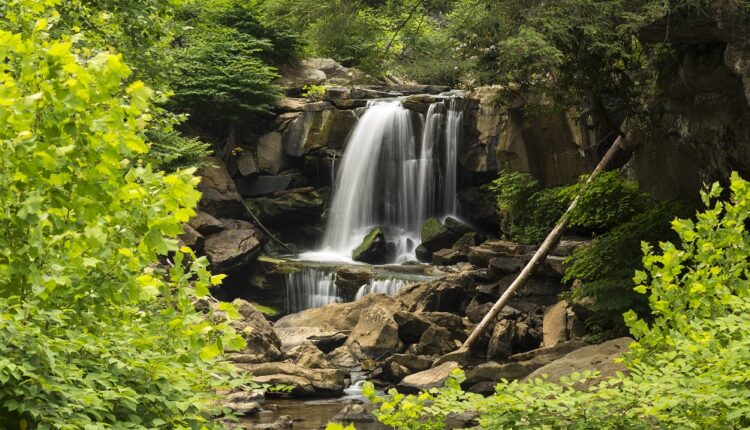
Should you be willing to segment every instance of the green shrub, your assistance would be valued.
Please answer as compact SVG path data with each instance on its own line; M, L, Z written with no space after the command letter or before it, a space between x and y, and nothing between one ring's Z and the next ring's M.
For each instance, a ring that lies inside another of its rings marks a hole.
M210 276L205 258L198 259L186 248L178 248L177 238L200 196L192 169L163 174L138 161L150 149L141 136L153 110L151 90L139 81L128 83L131 72L118 55L103 53L90 57L90 50L73 48L72 38L52 39L46 32L51 22L41 19L27 26L28 34L0 31L0 139L3 149L0 153L0 306L0 427L11 429L68 429L97 428L176 429L211 427L210 416L219 412L214 391L243 381L233 376L233 368L221 358L223 349L243 349L244 341L225 323L214 325L192 307L192 297L206 295L210 286L220 283L221 276ZM33 2L25 14L5 19L27 19L46 10ZM220 306L228 315L237 315L230 305Z
M496 387L496 393L488 398L461 391L459 383L463 375L458 370L442 389L434 389L419 395L402 395L393 390L385 395L377 395L370 383L364 388L368 397L380 406L375 415L383 422L396 428L417 429L441 429L443 419L449 412L478 411L481 429L515 428L634 429L672 428L687 429L729 429L750 427L750 324L750 284L746 276L750 271L750 183L733 174L730 201L710 203L723 192L717 184L703 197L708 209L696 215L696 221L676 219L671 225L679 238L678 243L662 242L657 253L650 245L644 245L643 270L636 273L637 292L650 294L648 300L655 319L649 323L630 311L624 317L637 340L624 358L628 371L597 382L589 380L597 374L592 372L574 373L555 384L541 379L523 382L501 381ZM590 381L591 387L585 390L575 390L576 383Z

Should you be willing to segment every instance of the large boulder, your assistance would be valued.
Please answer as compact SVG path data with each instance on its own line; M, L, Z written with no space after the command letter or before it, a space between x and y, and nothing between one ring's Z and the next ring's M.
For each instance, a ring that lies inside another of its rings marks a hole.
M318 369L325 369L334 367L327 359L324 353L311 342L307 342L296 346L286 352L286 357L293 360L297 364L305 368Z
M188 225L203 235L208 235L219 232L225 228L221 221L210 214L200 211L198 211L194 217L189 220Z
M387 380L393 382L399 382L408 375L430 369L434 361L429 357L412 354L393 354L384 360L382 367L383 370L382 377Z
M415 352L420 355L435 356L441 356L455 349L457 346L450 331L445 328L435 325L430 325L424 332L421 337L419 343L415 345Z
M369 266L357 265L343 265L336 268L336 285L339 291L350 300L354 299L359 289L362 285L367 284L374 274L373 268Z
M320 191L309 188L302 188L280 193L275 196L265 197L261 197L250 200L248 204L262 221L270 226L283 227L290 225L310 224L320 220L320 217L325 205L325 197Z
M399 346L398 326L391 315L388 309L381 307L373 307L362 312L356 325L353 329L345 345L357 344L362 352L366 355L374 358L395 352Z
M445 382L450 376L452 371L460 366L455 362L447 362L430 369L407 376L397 386L401 392L416 392L438 387L442 387Z
M545 376L552 382L559 382L561 377L568 375L574 372L581 372L587 370L596 371L600 373L599 377L589 380L584 383L575 385L579 389L585 389L594 385L605 378L613 376L618 372L625 372L626 368L623 364L615 361L628 349L628 345L634 341L630 338L625 337L608 341L601 344L586 346L576 350L536 370L524 379L532 379Z
M206 238L204 246L204 251L212 266L213 271L219 273L226 273L240 268L247 265L259 255L264 237L252 224L244 221L231 219L221 219L225 229Z
M231 357L234 361L248 363L258 363L277 360L281 358L281 342L277 335L263 314L249 302L241 299L236 299L232 303L241 315L241 319L232 322L232 325L235 329L244 339L247 345L244 350L234 354Z
M382 264L386 262L387 256L387 244L384 233L380 227L376 227L367 234L360 245L355 248L352 252L352 260L362 262L373 264Z
M189 247L198 253L202 253L205 241L205 237L196 230L189 225L185 223L182 227L184 232L178 236L181 244Z
M260 137L257 144L257 155L258 169L262 172L273 175L277 174L292 167L292 162L285 152L282 140L282 133L275 131Z
M462 233L449 228L443 224L436 218L428 218L422 226L421 235L422 246L431 252L434 252L445 248L449 248L461 237Z
M200 210L207 212L216 217L233 218L242 218L246 213L240 194L238 193L234 182L223 163L217 159L213 158L208 158L209 166L202 169L199 173L201 180L197 188L203 194L199 203Z
M465 299L465 290L462 286L439 280L408 285L401 289L395 297L403 304L403 308L411 312L428 312L432 311L449 312L459 312Z
M320 397L341 395L346 386L346 371L335 369L309 369L294 363L286 362L276 362L274 363L252 364L237 364L238 368L253 375L252 380L257 384L288 385L294 386L290 395L296 397L308 397L313 396Z
M369 411L365 405L357 404L350 404L347 405L335 415L331 418L331 422L346 423L370 423L375 421L375 416Z

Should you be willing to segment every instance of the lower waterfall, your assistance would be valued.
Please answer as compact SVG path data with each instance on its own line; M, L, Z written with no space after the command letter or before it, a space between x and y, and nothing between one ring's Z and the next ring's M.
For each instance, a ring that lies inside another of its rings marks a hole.
M321 307L328 304L342 302L342 298L339 297L338 290L335 284L335 272L331 269L309 268L304 269L286 275L286 293L287 313L294 313L307 309Z
M356 293L355 300L359 300L366 295L375 293L386 294L392 296L399 292L401 288L408 284L406 280L394 278L390 278L386 279L371 279L368 284L363 285Z

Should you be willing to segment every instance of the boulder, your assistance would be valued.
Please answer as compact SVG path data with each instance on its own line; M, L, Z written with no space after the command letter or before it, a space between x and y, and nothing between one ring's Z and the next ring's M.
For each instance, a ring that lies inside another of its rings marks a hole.
M443 425L445 430L462 429L477 427L479 427L479 423L480 413L473 411L467 411L465 412L452 412L445 417Z
M415 251L415 255L419 261L424 262L430 262L431 260L432 252L427 249L424 245L420 244L416 247Z
M367 284L374 274L373 268L369 266L356 265L343 265L336 268L336 285L341 293L351 300L355 298L357 292L362 285Z
M189 225L185 223L182 227L184 233L178 236L180 243L184 245L189 247L198 253L202 253L205 241L205 237Z
M243 416L253 415L263 410L261 406L265 401L265 399L263 390L253 390L249 391L241 391L228 394L221 402L221 406L230 410L236 415Z
M293 98L287 97L277 100L274 104L274 108L278 111L292 112L303 111L308 100L304 98Z
M362 312L357 323L345 344L350 345L356 343L364 354L374 358L395 352L398 347L399 341L398 333L399 331L398 326L387 309L380 307L373 307Z
M462 235L465 234L474 232L472 227L467 224L452 217L446 217L444 223L445 227L449 229Z
M344 345L335 349L326 355L326 357L331 364L337 368L344 369L352 369L361 367L361 362L364 358L364 355L359 348L358 344L353 344L351 345Z
M424 223L421 230L421 245L431 252L434 252L445 248L449 248L460 238L462 234L445 226L436 218L429 218Z
M393 314L394 321L397 323L399 330L399 338L406 344L418 343L423 334L431 325L430 321L420 316L422 315L404 311L399 311Z
M242 218L246 212L240 195L237 191L235 184L223 163L217 159L213 158L208 158L210 165L202 169L199 173L201 180L197 188L202 194L199 204L199 209L204 212L207 212L217 217L236 218Z
M576 384L577 389L584 390L598 383L603 379L613 376L618 372L626 372L624 364L615 362L628 349L628 345L634 341L630 338L625 337L608 341L598 345L590 345L576 350L536 370L524 379L529 380L546 375L548 380L552 382L559 382L560 378L575 372L590 370L600 372L600 376L581 384Z
M296 364L306 368L317 369L325 369L333 367L323 352L310 342L298 345L286 352L286 357L292 359L295 364Z
M253 154L247 151L242 151L236 158L236 162L238 171L240 175L244 177L251 176L258 174L259 172L256 161L255 160Z
M382 366L384 379L394 382L398 382L407 376L414 373L423 371L431 368L433 360L429 357L412 354L394 354L385 359Z
M490 259L488 267L488 277L491 279L496 280L501 278L506 275L515 273L521 270L525 264L524 260L517 258L498 257Z
M276 196L260 197L248 201L248 205L252 208L254 212L264 223L272 227L283 228L290 225L299 226L305 224L310 224L319 221L325 205L324 195L319 191L308 188L287 191Z
M238 190L243 197L254 197L267 195L278 192L283 191L288 189L294 179L294 175L276 175L274 176L264 175L247 178L243 178L238 181Z
M321 351L326 354L345 344L350 332L336 332L336 333L321 335L314 335L306 338Z
M568 340L567 320L568 308L568 303L563 300L548 308L545 312L543 320L543 345L546 347L554 346L559 343Z
M386 262L387 254L387 245L383 231L380 227L376 227L367 234L360 245L355 248L352 253L352 260L373 264L382 264Z
M532 248L507 241L497 240L483 242L479 247L470 247L469 252L469 262L478 267L488 267L491 259L496 258L517 258L532 252Z
M225 228L222 222L213 216L205 212L198 211L194 217L189 220L188 225L203 235L208 235L219 232Z
M457 250L453 249L444 249L437 251L432 254L432 262L436 265L449 266L457 264L460 262L467 261L468 257Z
M501 320L495 325L492 333L487 351L487 358L507 358L512 352L512 343L514 334L515 324L512 320Z
M396 387L403 392L416 392L438 387L442 387L451 374L454 369L459 368L459 364L455 362L447 362L430 369L407 376Z
M294 424L294 420L290 416L286 415L282 415L275 422L269 423L255 424L250 428L253 430L282 430L293 429Z
M247 346L237 354L233 354L232 358L236 361L248 363L258 363L276 360L281 358L281 341L263 314L250 303L242 299L236 299L232 303L243 318L232 322L232 325L239 334L243 337L246 342Z
M403 309L412 312L428 312L432 311L449 312L458 312L461 308L465 298L465 291L463 287L445 281L437 280L408 285L401 289L395 297L403 304Z
M273 175L277 174L292 167L292 162L285 152L282 142L282 133L274 131L260 137L257 144L257 156L258 168L261 172Z
M277 362L273 363L253 364L252 365L238 364L238 368L253 375L253 381L258 384L274 384L293 385L294 387L291 393L292 397L327 396L338 396L342 394L346 384L346 371L335 369L309 369L294 363L284 362Z
M435 325L431 325L422 335L419 342L416 346L416 353L421 355L436 356L440 356L452 351L456 348L456 344L450 331L445 328Z
M463 261L468 261L468 256L470 248L477 244L478 234L474 232L470 232L463 235L453 244L452 249L458 251L464 255L466 259Z
M331 422L340 423L369 423L375 421L375 416L368 410L366 406L359 404L350 404L347 405L335 415L331 418Z
M252 224L239 220L221 219L226 229L205 238L204 251L215 273L226 273L240 268L247 265L259 255L261 248L263 237Z
M356 124L357 118L353 111L334 109L328 102L319 102L325 104L321 109L309 109L290 122L284 131L282 139L284 148L287 154L296 157L302 156L323 148L341 149L345 147L347 137ZM313 108L313 104L307 106Z

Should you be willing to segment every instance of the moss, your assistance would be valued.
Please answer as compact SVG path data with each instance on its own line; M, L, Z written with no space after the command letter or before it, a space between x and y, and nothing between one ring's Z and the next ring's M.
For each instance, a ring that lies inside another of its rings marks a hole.
M371 250L374 245L374 243L378 237L383 235L382 229L380 227L376 227L371 230L363 240L363 241L352 253L352 258L356 261L360 261L363 254Z
M421 234L422 241L425 242L429 241L440 235L445 233L447 229L438 219L433 217L426 220L422 227Z

